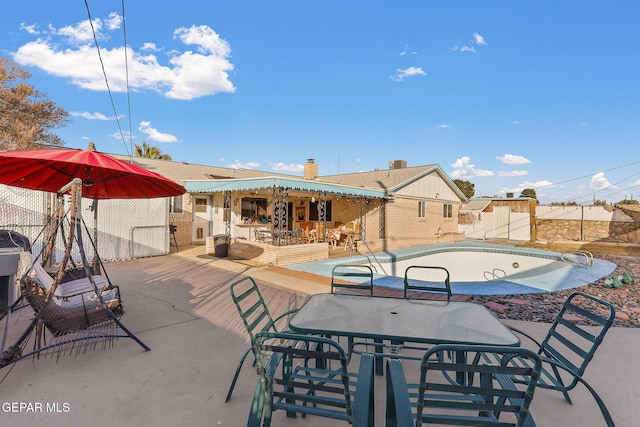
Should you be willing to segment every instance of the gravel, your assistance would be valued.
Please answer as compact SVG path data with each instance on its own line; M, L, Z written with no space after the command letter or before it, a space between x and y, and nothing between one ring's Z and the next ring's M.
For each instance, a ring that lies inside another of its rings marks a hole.
M497 312L498 318L552 323L566 298L574 292L580 291L606 301L613 304L618 314L615 319L614 326L625 327L639 327L640 323L638 318L640 314L640 257L604 255L599 255L598 258L612 262L618 266L612 275L620 275L626 271L634 278L634 284L626 285L621 289L615 290L607 287L604 283L611 275L603 278L589 285L568 290L541 294L529 294L490 296L475 296L469 301L477 303L496 302L506 307L503 313Z

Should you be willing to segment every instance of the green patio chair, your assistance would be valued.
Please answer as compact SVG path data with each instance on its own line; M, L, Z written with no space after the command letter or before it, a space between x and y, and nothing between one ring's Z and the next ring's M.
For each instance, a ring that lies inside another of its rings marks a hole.
M254 349L260 378L254 396L247 425L251 427L268 426L272 424L272 413L277 410L285 410L288 417L295 418L299 412L304 417L310 415L344 421L355 426L374 427L373 356L365 354L361 357L357 373L349 372L347 355L339 343L324 337L286 333L260 332L254 338ZM305 361L294 365L295 359Z
M539 356L530 350L516 347L437 345L425 352L421 362L419 380L417 384L408 384L405 375L401 360L392 358L387 361L387 392L386 423L388 427L420 426L426 424L477 426L531 426L535 425L529 409L541 369L541 362ZM474 360L475 363L469 363L470 357L448 362L438 360L434 356L440 353L449 352L466 355L478 351L484 354L490 354L501 363L485 363L484 359ZM518 390L509 380L510 376L516 374L528 380L525 390ZM518 357L529 362L526 367L515 367L507 362L513 357ZM460 378L461 374L464 381L452 381L451 378Z
M343 291L353 294L364 294L359 291L366 291L367 295L373 296L373 270L371 266L365 265L359 265L339 264L332 267L331 278L331 293L337 293ZM364 278L365 281L361 283Z
M417 295L425 295L429 296L434 293L442 293L446 294L446 299L448 303L452 295L450 283L450 276L449 272L446 268L437 266L410 266L405 270L404 279L404 291L403 295L405 299L410 295L416 296ZM416 269L433 270L442 270L445 274L445 278L442 285L432 285L428 282L420 280L410 279L410 270L418 270Z
M612 325L615 317L615 308L609 303L582 292L575 292L568 297L550 328L544 340L540 343L532 337L519 329L512 327L510 329L532 341L535 345L543 363L543 369L539 380L538 387L562 392L566 401L571 404L572 402L568 392L576 387L578 383L583 384L592 395L599 407L609 427L614 424L606 406L598 394L583 377L586 369L603 340L606 333ZM514 357L511 363L521 365L527 362ZM515 376L511 378L514 383L522 383L522 378Z
M256 333L267 331L278 332L276 325L278 321L298 311L298 308L289 310L274 319L271 315L262 295L254 279L250 277L244 277L230 285L230 292L234 303L240 315L244 325L252 341ZM226 397L225 402L229 401L234 389L241 369L247 356L253 351L251 347L245 351L239 362Z

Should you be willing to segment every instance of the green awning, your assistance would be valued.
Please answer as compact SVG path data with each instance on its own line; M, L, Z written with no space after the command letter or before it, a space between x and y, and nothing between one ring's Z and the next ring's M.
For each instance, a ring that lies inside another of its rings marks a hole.
M185 181L185 187L188 192L195 193L209 193L231 191L244 191L275 188L282 188L290 190L313 192L332 194L337 194L346 196L383 199L387 196L384 191L360 187L355 187L344 185L300 179L293 179L274 177L266 177L264 178L232 179Z

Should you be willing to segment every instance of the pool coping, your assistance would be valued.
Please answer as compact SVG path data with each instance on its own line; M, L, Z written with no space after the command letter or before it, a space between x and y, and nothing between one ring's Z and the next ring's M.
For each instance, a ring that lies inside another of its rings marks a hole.
M615 270L616 265L608 261L593 258L593 264L589 268L579 265L567 265L569 274L560 277L552 272L540 273L535 279L512 276L512 280L498 279L481 282L452 282L451 286L453 294L476 295L511 295L549 292L575 288L590 284L608 275ZM346 259L342 258L316 262L289 265L285 267L297 271L305 271L327 277L331 277L331 268L336 265L357 265L365 263L377 264L404 261L436 253L451 252L477 252L510 254L543 258L562 262L562 253L531 248L522 248L479 241L464 241L462 242L433 244L380 252L369 255L357 255ZM403 289L403 279L398 277L379 274L374 274L374 285L397 289Z

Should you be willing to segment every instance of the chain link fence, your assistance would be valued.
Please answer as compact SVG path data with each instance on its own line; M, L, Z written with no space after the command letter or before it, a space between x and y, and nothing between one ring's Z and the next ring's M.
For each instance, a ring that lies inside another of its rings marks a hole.
M110 261L164 255L169 253L169 238L168 205L167 198L153 199L101 200L82 199L81 215L85 225L81 238L89 261L95 257L94 241L98 253L103 261ZM16 231L26 236L32 244L34 254L39 253L42 246L43 230L54 212L55 194L0 185L0 229ZM56 243L55 258L60 259L64 251L64 238L68 233L68 227L63 236L59 235ZM72 255L73 261L80 262L80 256L75 244Z

